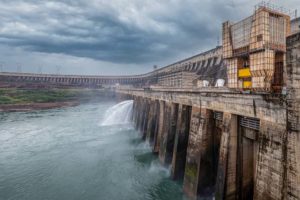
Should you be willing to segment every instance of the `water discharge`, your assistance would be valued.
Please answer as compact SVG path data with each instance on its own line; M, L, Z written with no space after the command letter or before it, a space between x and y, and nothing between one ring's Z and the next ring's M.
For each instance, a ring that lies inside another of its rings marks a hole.
M131 122L132 110L133 102L132 100L128 100L119 103L113 106L106 111L104 119L101 124L102 126L119 125L124 124L128 124Z

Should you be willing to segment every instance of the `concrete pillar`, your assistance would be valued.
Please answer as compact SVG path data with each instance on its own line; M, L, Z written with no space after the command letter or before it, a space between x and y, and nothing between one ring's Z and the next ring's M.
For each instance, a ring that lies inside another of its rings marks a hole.
M209 129L211 114L210 110L193 107L191 117L190 124L189 137L185 168L183 188L184 192L192 199L196 199L199 191L199 178L202 176L200 172L200 168L201 154L205 148L207 135L209 134Z
M150 100L146 99L144 102L144 110L142 120L142 125L141 129L142 137L145 141L147 132L149 118L150 104Z
M136 97L136 98L135 102L136 101L135 116L135 122L134 120L135 125L135 129L138 130L139 128L140 118L142 109L141 111L141 99L140 97Z
M284 137L286 134L286 126L262 120L260 122L259 144L259 148L256 173L254 192L254 199L268 199L277 200L284 199L283 193L284 195L285 173L285 151L284 153L285 145Z
M216 184L216 194L215 196L216 200L231 199L236 199L236 192L237 188L236 179L237 151L237 136L238 124L237 116L229 113L223 113L223 127L221 140L219 157L218 172Z
M288 117L287 136L287 141L286 158L287 162L286 173L286 181L287 179L286 188L286 199L300 199L300 58L300 33L288 37L287 42L287 88L288 92L287 99L288 112L287 119Z
M157 117L157 113L158 107L157 102L152 100L150 103L150 107L148 121L147 132L146 136L147 142L148 140L152 147L153 144L154 138L154 137L156 129L156 125L158 120Z
M173 180L183 179L184 175L186 159L188 141L190 126L191 111L191 107L189 106L181 105L180 103L178 110L178 114L176 132L174 144L173 156L172 161L171 176Z
M178 111L178 104L170 103L166 103L165 109L163 130L163 134L161 135L160 146L159 154L159 158L162 164L170 164L172 161L173 152L175 135L176 130L176 126Z
M286 199L300 199L300 129L297 130L289 129L288 133L287 142L288 142L286 156L287 154L287 172L286 176L287 181L286 186L286 195L287 195ZM298 118L297 122L299 127L300 122L300 118ZM300 113L300 107L298 104L298 113Z
M164 111L164 118L163 123L162 132L160 140L159 151L159 158L162 164L163 163L164 165L165 161L166 145L167 141L167 137L169 129L170 120L171 114L170 115L171 109L170 104L169 102L165 102Z
M163 134L164 121L164 117L165 113L164 114L165 106L165 102L163 101L159 101L158 112L158 119L156 127L156 130L157 134L155 134L154 140L153 151L154 153L158 153L160 149L161 139L161 138Z
M143 127L145 115L146 107L146 99L142 98L141 97L140 105L140 109L139 113L140 111L139 115L138 126L137 130L142 132L143 131Z
M150 140L152 147L153 154L154 153L158 153L155 151L158 135L159 129L160 113L160 104L158 100L155 100L155 104L154 117L154 131L150 136Z
M132 121L135 127L136 123L138 110L138 99L135 95L133 99L133 104L132 117Z

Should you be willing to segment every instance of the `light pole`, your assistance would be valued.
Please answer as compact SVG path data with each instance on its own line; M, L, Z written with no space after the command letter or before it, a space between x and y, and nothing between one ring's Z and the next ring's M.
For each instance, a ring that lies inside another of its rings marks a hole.
M154 73L155 71L155 83L157 86L158 82L158 72L156 71L158 67L156 66L158 65L154 65L153 68Z
M20 63L16 63L17 67L17 71L18 73L22 73L22 67Z
M0 72L4 72L4 66L3 62L0 62Z
M42 74L42 70L43 68L44 67L40 66L38 68L38 72L37 70L38 74Z
M61 66L57 65L56 68L56 74L59 75L61 70Z

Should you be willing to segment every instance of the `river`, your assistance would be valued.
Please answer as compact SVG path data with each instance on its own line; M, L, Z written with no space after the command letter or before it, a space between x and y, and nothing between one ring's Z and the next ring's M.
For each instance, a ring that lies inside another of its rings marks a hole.
M131 123L127 123L132 103L128 102L114 107L117 102L109 101L97 103L83 104L75 107L42 111L11 113L0 113L0 200L110 200L141 200L145 199L170 200L184 199L182 192L182 183L173 181L169 178L170 170L160 165L157 156L152 154L149 146L146 142L142 141L139 133L135 131Z

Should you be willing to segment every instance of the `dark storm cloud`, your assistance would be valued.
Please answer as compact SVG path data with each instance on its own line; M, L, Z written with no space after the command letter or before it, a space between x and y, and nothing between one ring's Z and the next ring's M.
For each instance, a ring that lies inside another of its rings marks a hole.
M185 5L171 1L167 1L162 3L147 1L143 4L139 1L109 1L87 1L83 0L75 1L70 1L66 0L60 1L23 1L12 0L1 2L0 43L13 46L21 47L28 51L33 51L51 53L60 53L82 57L89 57L95 59L119 63L138 63L161 60L167 57L176 55L180 51L189 51L189 48L195 48L194 44L203 42L202 46L207 46L212 36L216 36L217 33L214 27L210 28L210 24L206 21L205 17L199 21L199 17L203 11L200 4L196 1L189 1L199 9L194 9L192 5Z
M217 39L220 34L221 24L225 19L238 19L242 16L251 14L254 2L243 0L211 0L166 0L162 1L146 0L75 0L0 0L0 43L8 46L21 48L28 52L55 53L88 58L115 63L149 63L162 61L171 58L175 58L209 48L213 48L217 43Z

